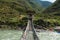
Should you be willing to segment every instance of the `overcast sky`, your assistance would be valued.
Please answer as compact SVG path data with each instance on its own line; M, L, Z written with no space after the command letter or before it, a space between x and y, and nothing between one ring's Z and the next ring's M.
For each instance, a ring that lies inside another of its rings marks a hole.
M56 1L57 0L41 0L43 1L47 1L52 2L52 3Z

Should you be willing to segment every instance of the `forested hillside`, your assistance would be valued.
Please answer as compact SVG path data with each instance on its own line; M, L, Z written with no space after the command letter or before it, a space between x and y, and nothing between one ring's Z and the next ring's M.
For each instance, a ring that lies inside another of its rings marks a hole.
M43 14L45 14L45 17L48 17L46 20L53 23L57 26L59 26L60 24L60 0L56 0L56 2L54 3L49 7L43 11Z
M33 19L34 20L34 24L35 26L37 28L37 27L40 28L41 25L42 27L49 27L50 26L60 25L60 22L59 22L60 20L59 20L59 16L52 15L52 13L51 13L52 11L54 12L53 14L57 13L56 11L53 11L54 9L53 8L55 8L56 7L57 8L56 6L58 5L56 3L58 3L58 1L56 1L53 5L47 8L46 10L45 8L43 7L44 5L42 7L42 4L39 3L38 1L35 0L0 0L0 28L9 28L10 27L10 28L18 28L18 27L25 28L27 26L27 14L26 11L28 11L28 8L29 10L34 10L36 12ZM58 10L59 8L55 10ZM52 9L52 11L50 9ZM56 20L59 20L59 21ZM52 8L52 7L54 7ZM41 2L41 1L40 2ZM55 4L56 4L56 5ZM58 4L59 5L59 4ZM47 5L48 6L48 5ZM59 6L58 7L59 7ZM44 11L44 12L43 12ZM42 12L43 12L43 13ZM50 14L49 14L50 13ZM57 18L58 17L58 18Z
M8 27L9 26L25 26L27 22L26 17L25 17L27 9L33 10L37 13L41 13L40 12L43 8L39 5L41 4L37 5L39 4L36 4L36 1L28 0L0 0L0 26L5 25Z

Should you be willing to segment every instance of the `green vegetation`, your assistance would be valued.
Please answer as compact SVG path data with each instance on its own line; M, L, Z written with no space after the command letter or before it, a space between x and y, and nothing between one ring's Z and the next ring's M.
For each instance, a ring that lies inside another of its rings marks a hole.
M40 12L43 8L37 4L36 5L36 0L35 2L31 0L0 0L0 29L2 27L3 29L2 25L5 25L6 28L6 26L10 27L8 26L13 27L11 26L16 27L14 26L19 27L21 26L22 29L22 26L25 27L27 23L26 16L27 13L26 12L29 8L29 10L33 10L37 12L35 13L40 13Z
M48 22L55 24L55 26L60 26L60 7L59 3L60 5L60 0L55 0L57 1L50 6L51 7L46 8L43 12L43 14L47 15L45 16L44 16L46 21L50 21ZM46 20L46 18L47 18L47 19Z
M60 14L59 9L60 11L59 6L60 8L59 3L60 1L58 0L53 4L49 7L48 8L44 8L34 0L0 0L0 28L6 28L4 27L10 28L8 27L14 28L14 29L19 27L24 28L26 27L27 23L27 15L26 11L29 9L30 10L34 10L36 12L33 19L34 20L34 24L37 28L38 26L37 25L45 27L49 27L50 25L50 27L55 26L59 26L60 24Z

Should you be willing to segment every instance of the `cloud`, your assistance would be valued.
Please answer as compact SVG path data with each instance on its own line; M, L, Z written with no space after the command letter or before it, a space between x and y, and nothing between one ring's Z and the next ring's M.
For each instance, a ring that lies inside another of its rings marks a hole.
M52 2L52 3L56 1L57 0L41 0L43 1L47 1Z

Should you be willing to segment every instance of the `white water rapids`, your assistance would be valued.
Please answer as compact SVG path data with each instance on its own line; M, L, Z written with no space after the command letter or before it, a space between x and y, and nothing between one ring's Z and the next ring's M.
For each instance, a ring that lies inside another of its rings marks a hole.
M13 30L3 30L5 31L0 30L0 40L20 40L21 34L22 36L22 32L21 31ZM60 40L60 33L47 31L45 32L38 32L37 34L40 40Z

